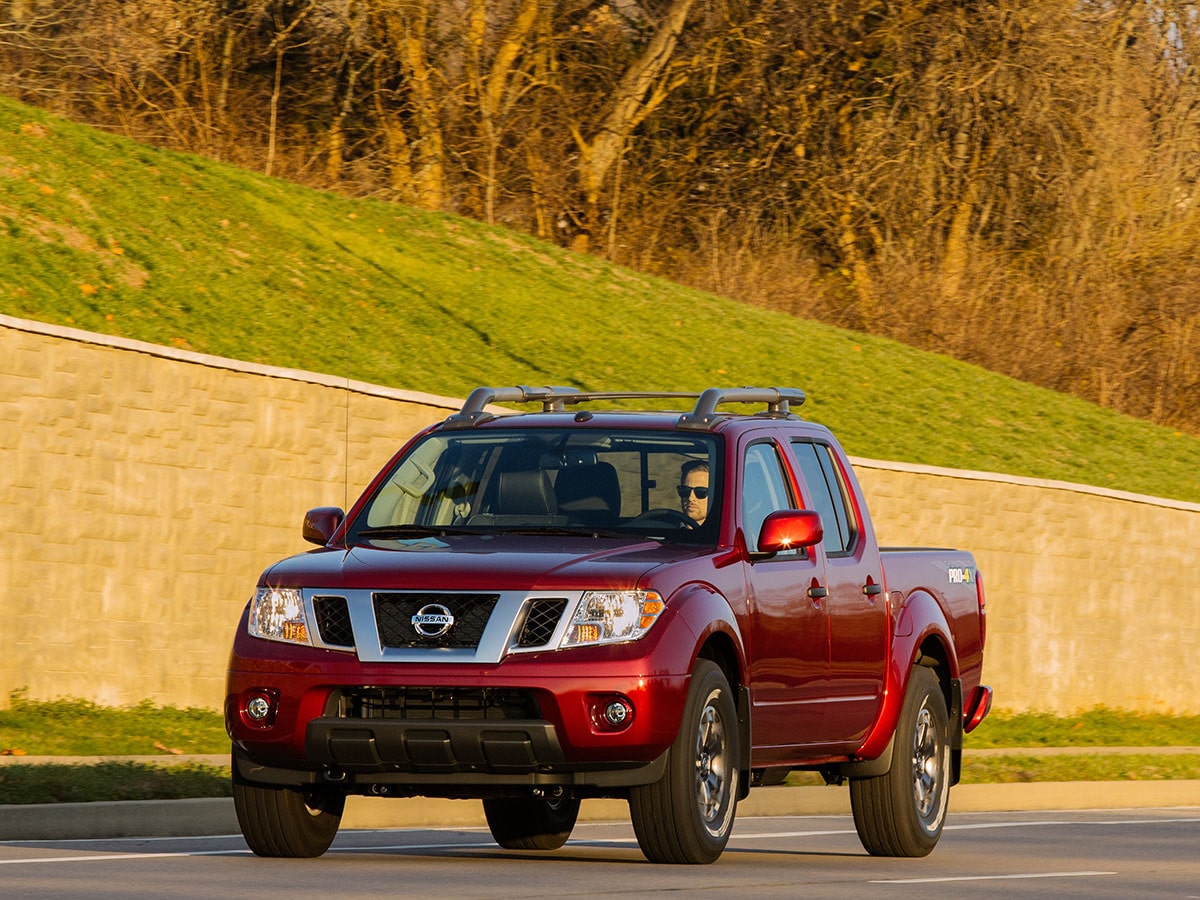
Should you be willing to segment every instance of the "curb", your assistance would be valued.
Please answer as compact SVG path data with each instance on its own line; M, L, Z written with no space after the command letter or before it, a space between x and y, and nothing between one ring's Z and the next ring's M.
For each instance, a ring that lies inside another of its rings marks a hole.
M20 805L0 806L0 841L44 841L144 837L170 837L236 835L239 831L232 798ZM960 785L951 790L950 807L953 813L1016 811L1200 807L1200 780L1092 782ZM478 801L429 798L391 799L349 796L341 828L381 830L412 828L487 827ZM842 787L782 786L755 789L737 811L740 818L850 814L849 791ZM628 821L628 805L622 800L584 800L579 821Z

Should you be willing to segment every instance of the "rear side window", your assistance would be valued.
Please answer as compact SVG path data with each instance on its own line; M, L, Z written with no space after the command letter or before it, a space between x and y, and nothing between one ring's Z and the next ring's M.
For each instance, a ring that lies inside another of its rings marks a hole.
M829 555L851 552L857 539L857 523L848 500L846 487L827 445L805 441L794 441L790 444L812 498L813 508L820 514L824 531L824 544Z

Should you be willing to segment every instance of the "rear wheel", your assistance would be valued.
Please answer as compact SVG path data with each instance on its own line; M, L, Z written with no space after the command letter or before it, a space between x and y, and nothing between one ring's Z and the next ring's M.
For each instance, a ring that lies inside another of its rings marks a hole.
M940 838L946 815L951 772L949 730L949 717L937 677L929 668L918 666L913 669L897 726L889 772L878 777L852 779L850 785L851 803L856 829L863 847L873 856L920 857L930 854Z
M731 690L722 670L712 661L699 660L693 673L679 732L667 753L667 767L660 781L633 789L629 800L634 831L644 854L651 862L701 864L714 862L723 852L732 830L736 809L739 773L736 765L739 756L737 715Z
M553 800L537 798L498 798L483 800L485 816L493 838L502 848L520 850L556 850L565 844L576 822L580 806L580 800L565 798Z
M250 850L258 856L299 858L320 856L328 849L337 833L345 802L344 794L334 791L309 791L245 782L238 774L234 761L233 792L236 813L243 836Z

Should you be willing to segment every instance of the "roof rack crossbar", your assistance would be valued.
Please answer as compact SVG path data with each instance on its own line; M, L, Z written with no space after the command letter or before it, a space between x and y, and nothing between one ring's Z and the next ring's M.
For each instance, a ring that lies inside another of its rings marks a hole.
M691 392L594 392L559 386L536 387L520 385L513 387L478 387L470 393L459 412L448 417L443 426L447 428L469 428L481 421L494 416L486 408L493 403L518 403L541 402L543 412L566 412L566 406L598 400L655 399L682 399L697 400L693 412L679 416L678 425L683 428L707 430L721 418L716 410L719 405L731 403L766 403L768 408L762 415L774 417L789 417L791 404L800 405L805 401L804 391L787 388L709 388L699 394Z
M494 416L485 408L494 403L510 403L543 402L543 412L563 411L563 397L578 394L575 388L552 386L534 387L523 385L512 387L477 387L470 393L459 412L448 417L445 423L446 427L455 428L464 428L471 427L479 421Z
M802 390L790 388L745 388L708 388L700 396L692 413L681 416L678 422L679 427L700 430L708 430L721 418L716 409L719 405L733 403L767 403L766 416L780 418L791 417L791 404L798 406L805 402L806 396Z

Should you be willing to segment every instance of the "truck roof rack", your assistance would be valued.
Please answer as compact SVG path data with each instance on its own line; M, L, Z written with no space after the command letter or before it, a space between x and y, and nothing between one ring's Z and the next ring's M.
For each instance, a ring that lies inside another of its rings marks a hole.
M469 428L495 415L485 409L492 403L542 403L542 413L566 412L566 406L601 400L656 399L687 399L696 401L693 411L680 415L678 427L697 430L709 430L725 416L716 412L719 405L733 403L766 403L768 408L758 415L779 418L795 417L791 412L791 404L798 406L805 402L803 390L788 388L709 388L698 394L690 392L606 392L582 391L575 388L558 386L535 387L520 385L513 387L478 387L470 393L459 412L448 417L442 426L451 429Z
M731 403L767 403L767 409L758 415L775 418L795 418L790 409L792 403L799 407L805 402L806 396L802 390L791 388L709 388L701 393L692 412L681 416L678 422L679 427L701 430L709 430L723 417L716 410L719 405Z

